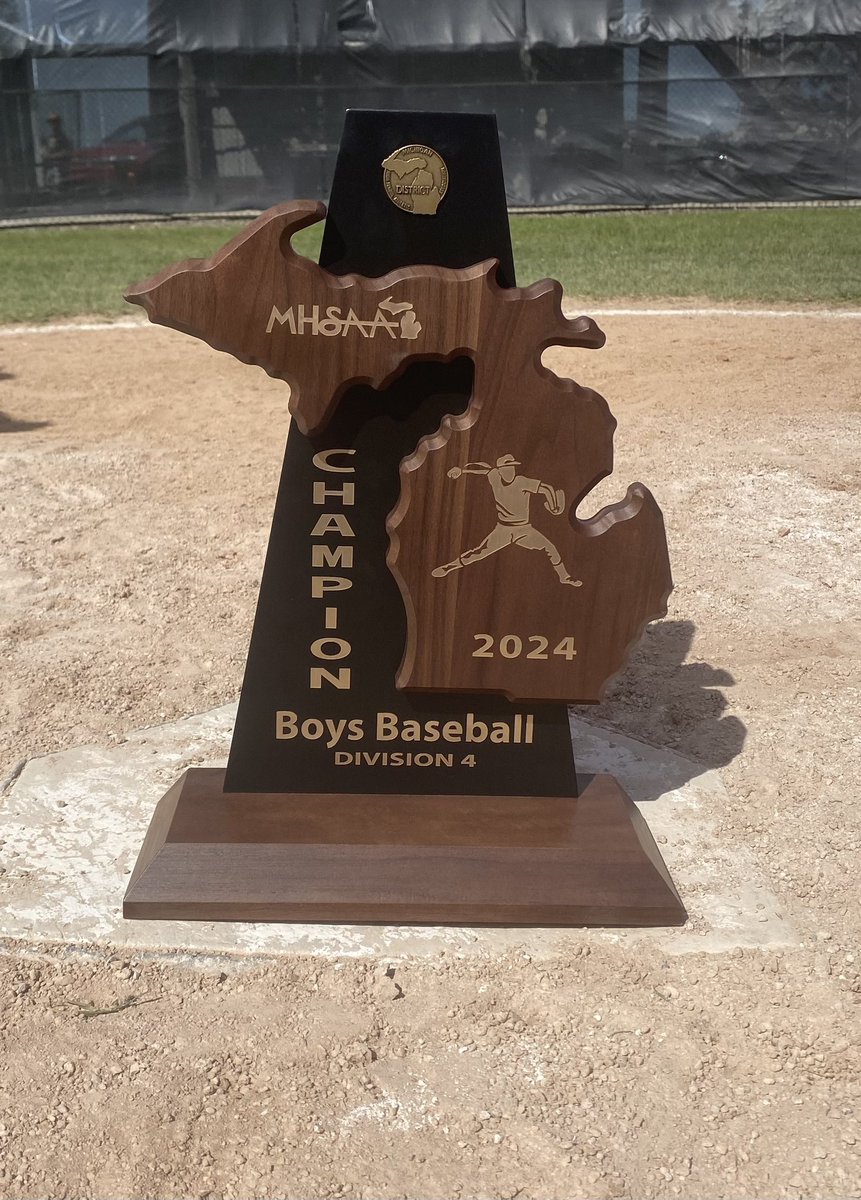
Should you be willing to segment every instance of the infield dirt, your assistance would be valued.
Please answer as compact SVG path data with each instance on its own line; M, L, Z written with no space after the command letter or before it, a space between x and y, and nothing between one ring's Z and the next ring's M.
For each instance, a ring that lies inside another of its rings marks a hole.
M664 508L676 586L667 620L653 625L605 703L587 719L720 770L730 799L713 818L728 847L749 846L799 939L793 948L675 956L589 930L570 959L530 957L528 930L521 950L496 958L442 956L398 962L300 957L248 966L77 953L45 944L9 946L0 961L0 1196L12 1198L293 1197L684 1197L861 1197L861 953L858 946L860 815L858 801L861 490L861 322L805 318L600 318L609 340L602 352L549 350L545 363L604 393L618 419L615 472L582 507L589 513L641 478ZM25 758L85 742L113 743L132 730L217 706L238 692L288 421L285 386L171 331L135 329L0 337L2 693L0 700L0 779ZM151 1002L87 1019L83 1002L107 1007L132 992Z

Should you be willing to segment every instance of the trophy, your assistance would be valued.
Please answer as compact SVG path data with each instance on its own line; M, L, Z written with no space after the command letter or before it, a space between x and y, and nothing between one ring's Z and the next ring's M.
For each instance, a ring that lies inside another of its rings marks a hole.
M599 350L605 338L591 318L563 316L561 286L550 279L516 288L495 120L491 115L348 111L329 205L297 199L268 210L209 259L174 264L125 293L155 321L196 337L288 384L291 426L227 769L189 769L157 806L125 898L126 917L413 924L666 925L684 922L684 909L644 819L613 777L576 775L566 704L596 704L651 620L664 616L672 585L663 519L652 494L641 483L587 520L576 517L577 506L612 469L614 419L603 396L542 366L542 352L553 345ZM298 230L326 219L319 264L297 254L291 242Z

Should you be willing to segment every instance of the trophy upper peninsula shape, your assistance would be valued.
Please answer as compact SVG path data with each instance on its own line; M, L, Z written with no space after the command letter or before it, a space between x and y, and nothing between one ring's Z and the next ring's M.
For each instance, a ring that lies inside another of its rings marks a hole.
M400 499L388 519L390 566L407 609L407 638L397 686L413 690L501 693L513 699L596 703L650 620L663 616L672 586L663 520L653 496L642 484L632 484L623 500L582 521L574 515L579 502L612 470L613 418L602 396L541 366L541 353L553 344L599 349L605 337L589 317L564 318L561 285L548 279L524 288L500 288L492 260L461 269L410 266L375 279L331 275L291 249L292 234L326 215L323 204L301 200L272 208L209 259L182 262L127 290L126 299L143 306L152 320L191 334L291 384L290 410L305 435L321 432L347 389L359 382L382 388L417 359L444 361L466 354L475 362L474 392L464 414L449 417L402 462Z

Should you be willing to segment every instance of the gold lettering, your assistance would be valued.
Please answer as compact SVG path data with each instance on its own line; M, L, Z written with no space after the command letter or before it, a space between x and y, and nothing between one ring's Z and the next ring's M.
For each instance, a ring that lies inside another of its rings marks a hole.
M304 325L310 325L312 335L316 335L319 331L318 325L319 319L319 306L313 304L310 317L305 315L305 309L304 305L299 305L297 327L300 334L304 333Z
M372 321L369 328L369 336L373 338L378 328L384 328L388 333L392 340L396 340L396 331L399 325L394 321L390 320L385 317L382 311L378 308Z
M340 310L336 307L330 307L326 309L326 318L320 321L315 332L327 337L338 335L341 331L341 323Z
M485 741L488 736L488 728L485 722L475 720L474 713L468 712L466 719L466 741L472 743L480 743Z
M334 720L326 718L325 723L326 729L329 735L329 739L327 742L327 747L332 748L337 744L347 726L347 719Z
M325 566L349 569L353 567L353 546L337 546L330 549L328 546L314 544L312 548L312 566L318 569Z
M313 568L338 567L353 568L353 546L339 545L332 547L312 543L312 564ZM309 648L313 658L333 661L348 659L352 652L352 645L345 638L329 635L313 640ZM340 667L335 671L315 665L309 665L309 687L318 691L326 684L343 691L351 688L351 667ZM315 480L312 488L314 504L323 505L330 499L339 499L343 505L352 506L355 502L355 484L348 481L337 487L327 487L325 481ZM332 448L315 453L313 463L318 470L329 473L355 473L355 467L336 461L343 456L350 457L356 453L353 448ZM356 536L346 516L331 513L320 515L311 532L311 538L333 533L349 538ZM350 590L353 580L342 575L311 575L311 597L317 599L324 598L329 593ZM338 608L330 605L324 609L324 626L326 630L336 630L338 625ZM338 727L330 728L330 747L338 743L347 721L340 721ZM327 310L327 319L334 321L339 310L331 308ZM318 306L314 306L311 321L317 322ZM304 311L300 308L300 320L307 322ZM334 724L327 720L327 726Z
M347 657L351 651L351 644L342 638L326 637L315 640L310 648L312 654L317 658L336 661ZM326 652L325 646L336 646L335 652Z
M354 537L355 534L346 517L342 514L321 514L311 532L311 537L319 537L332 532L337 532L346 537Z
M312 576L311 581L311 594L312 598L323 598L326 592L339 591L347 590L352 587L352 581L344 577L336 576Z
M297 719L297 713L287 710L280 710L276 712L276 731L275 735L277 740L289 740L296 736L298 732Z
M376 724L376 740L394 740L398 735L398 719L396 713L378 712Z
M313 503L319 505L325 504L327 497L340 498L344 506L352 506L355 502L355 486L353 482L346 482L339 488L327 488L324 482L319 480L313 482Z
M341 690L349 690L351 686L351 668L345 667L339 668L336 675L327 669L319 667L310 667L309 685L310 689L321 689L324 681Z
M273 305L266 329L266 333L271 333L276 322L282 326L286 323L291 333L296 333L295 321L292 307L288 308L284 313L280 312L277 307Z
M341 466L333 465L331 461L332 456L339 455L353 455L357 452L352 448L342 449L332 448L324 451L321 451L314 455L312 461L314 466L320 470L335 473L355 473L355 466Z
M365 328L365 323L358 318L354 310L350 307L347 317L344 321L341 332L345 337L349 329L353 327L358 328L364 337L369 337L368 332Z

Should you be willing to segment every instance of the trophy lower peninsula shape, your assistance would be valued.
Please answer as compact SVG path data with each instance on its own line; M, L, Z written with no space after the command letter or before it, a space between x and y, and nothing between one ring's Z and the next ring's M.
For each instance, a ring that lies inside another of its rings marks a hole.
M296 201L269 210L209 259L182 262L129 289L125 298L144 307L151 320L190 334L290 384L290 413L303 436L324 437L335 413L358 383L383 390L413 363L473 359L475 383L465 411L449 414L401 461L399 497L386 522L389 566L404 600L407 634L396 686L414 695L488 694L534 705L536 713L505 720L405 720L381 711L372 720L326 717L325 698L350 692L351 670L340 622L358 551L351 515L357 504L353 445L328 445L316 454L310 600L319 607L326 630L311 649L320 711L306 721L287 708L273 714L273 736L327 738L333 755L399 755L411 761L455 754L473 758L530 737L547 702L596 703L651 619L663 616L672 586L663 520L652 494L639 483L587 521L576 518L577 505L612 468L613 418L603 397L542 367L541 354L551 344L598 349L605 337L590 318L565 319L560 284L547 280L522 288L499 286L493 260L460 269L410 265L377 278L332 274L292 250L292 235L326 215L321 203ZM223 770L189 770L160 802L126 894L127 917L372 922L396 924L661 925L683 923L685 911L646 824L612 776L594 776L573 796L225 792Z

